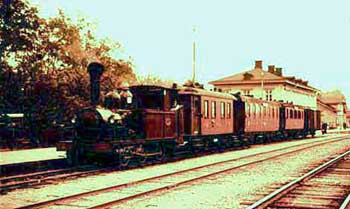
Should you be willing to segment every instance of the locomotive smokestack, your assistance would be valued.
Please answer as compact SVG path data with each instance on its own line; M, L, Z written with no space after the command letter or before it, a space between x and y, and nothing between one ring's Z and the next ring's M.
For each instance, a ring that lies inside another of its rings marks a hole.
M104 69L104 67L102 64L95 62L93 62L88 65L87 69L89 73L90 77L90 102L92 106L96 106L99 102L100 92L100 78L103 73Z

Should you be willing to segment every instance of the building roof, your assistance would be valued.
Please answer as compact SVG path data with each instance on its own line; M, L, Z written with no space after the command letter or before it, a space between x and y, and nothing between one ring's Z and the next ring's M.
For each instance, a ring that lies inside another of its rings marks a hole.
M328 104L323 102L324 101L320 100L320 98L317 98L317 105L321 106L326 109L328 109L328 110L333 112L336 113L337 111L335 108Z
M219 79L208 83L213 84L224 82L230 82L248 80L254 80L259 81L263 79L266 81L267 80L279 80L283 81L284 80L283 77L275 75L275 74L268 72L258 68L259 69L254 69L246 71Z
M282 68L279 68L280 72L278 74L276 67L276 72L273 65L270 72L270 65L268 71L265 71L262 66L262 61L256 61L256 65L254 69L249 70L236 74L229 76L216 80L209 82L209 84L216 85L232 85L237 84L241 85L242 84L255 84L259 83L263 80L265 84L270 83L286 83L290 85L296 86L299 88L307 89L313 91L318 91L317 89L312 87L308 85L308 81L304 81L293 76L282 76Z
M341 91L337 90L333 91L325 92L320 93L320 99L323 103L330 104L344 104L346 103L346 99L344 95L343 95Z

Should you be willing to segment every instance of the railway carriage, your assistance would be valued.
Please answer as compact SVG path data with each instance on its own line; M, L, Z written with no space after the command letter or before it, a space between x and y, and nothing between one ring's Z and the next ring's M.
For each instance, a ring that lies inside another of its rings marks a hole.
M263 101L260 99L249 97L242 97L242 102L244 103L245 113L243 120L244 120L244 132L246 137L250 139L251 143L262 142L270 141L279 137L280 133L280 125L279 123L280 119L279 117L280 103L272 101Z
M236 98L232 95L195 88L189 87L182 87L178 94L178 100L184 109L184 139L196 148L201 148L231 146L235 143L240 143L238 134L235 131L235 122L234 118L233 105Z

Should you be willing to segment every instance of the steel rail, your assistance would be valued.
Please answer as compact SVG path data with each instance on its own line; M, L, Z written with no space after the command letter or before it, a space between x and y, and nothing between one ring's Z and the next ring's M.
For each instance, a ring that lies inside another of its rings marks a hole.
M91 191L75 194L51 200L49 200L25 206L19 207L16 209L39 208L45 206L49 206L61 202L68 201L73 199L90 195L98 194L102 192L108 192L116 190L130 186L143 183L150 181L167 177L205 168L205 167L218 165L245 159L255 157L262 155L276 152L297 147L302 147L302 148L286 152L262 159L236 166L213 173L202 176L198 178L176 183L171 186L166 186L152 191L148 191L124 198L116 200L112 202L107 203L92 207L93 208L104 208L118 203L119 202L126 201L134 198L152 193L159 191L164 190L171 188L197 180L205 178L229 171L237 169L272 159L304 150L314 147L332 143L348 139L348 136L340 136L329 140L318 142L313 142L296 145L291 146L263 152L249 155L240 158L236 158L213 163L208 164L178 171L161 175L121 184L115 185L108 187ZM304 145L311 145L305 147Z
M249 209L258 209L265 208L270 204L283 196L292 190L299 185L300 182L306 181L318 174L322 172L326 169L343 159L345 156L350 154L350 150L347 150L347 151L330 160L323 164L313 169L307 173L287 184L278 189L266 196L257 201L253 204L250 206L246 208Z
M67 178L76 177L87 175L92 175L100 172L109 171L111 168L102 168L91 166L77 166L77 167L49 170L32 173L20 175L10 176L0 178L0 192L6 192L14 189L23 188L28 187L26 186L40 185L52 180L67 179ZM35 179L29 179L33 177Z
M340 209L349 209L350 207L350 195L349 193L347 197L339 208Z

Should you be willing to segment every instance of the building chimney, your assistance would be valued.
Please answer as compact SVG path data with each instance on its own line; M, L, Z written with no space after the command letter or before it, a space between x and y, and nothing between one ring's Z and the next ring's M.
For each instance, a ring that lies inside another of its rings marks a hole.
M104 70L104 66L102 64L95 62L93 62L88 65L87 69L90 76L90 102L92 106L96 106L98 104L100 95L100 78Z
M268 68L268 72L273 73L274 75L275 71L275 66L273 65L269 65Z
M279 76L283 76L282 72L282 68L280 67L276 67L275 70L275 75Z
M256 60L255 63L255 69L262 69L263 68L263 64L262 60Z

